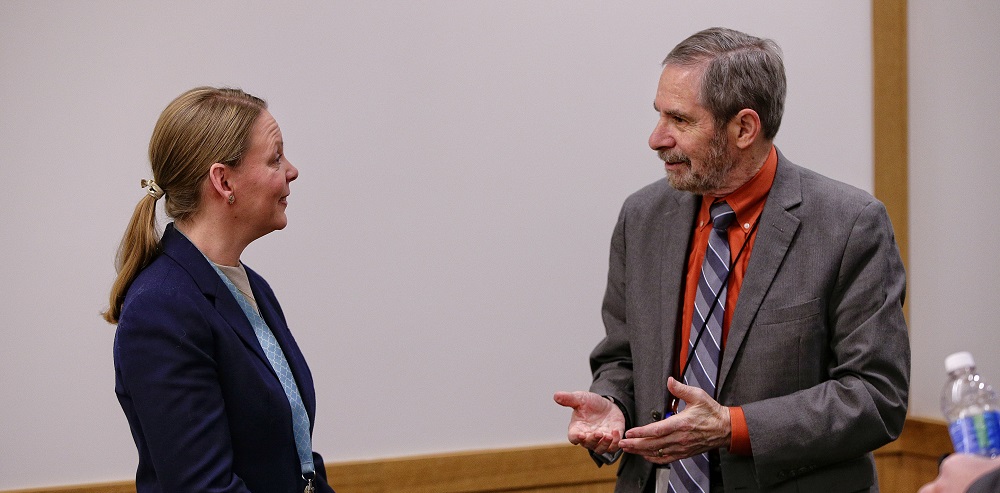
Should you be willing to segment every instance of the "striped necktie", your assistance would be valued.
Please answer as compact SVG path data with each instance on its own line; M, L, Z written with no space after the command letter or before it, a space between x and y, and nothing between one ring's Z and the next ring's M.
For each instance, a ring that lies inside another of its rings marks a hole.
M688 346L688 356L691 360L686 374L682 376L685 384L702 388L710 397L715 395L721 349L723 323L727 292L725 281L728 277L731 259L727 229L737 215L725 201L712 204L710 210L713 226L709 239L698 285ZM709 461L707 452L674 462L670 473L668 493L709 492ZM677 406L681 411L685 405L683 401ZM697 339L704 325L704 333Z

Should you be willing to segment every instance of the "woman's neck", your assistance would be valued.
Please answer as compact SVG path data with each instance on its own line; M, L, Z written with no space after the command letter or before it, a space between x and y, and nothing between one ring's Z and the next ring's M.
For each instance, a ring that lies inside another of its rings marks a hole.
M175 221L175 227L183 234L212 262L220 265L231 266L238 266L240 257L248 243L239 239L238 235L232 234L225 227L203 220L192 219L185 221Z

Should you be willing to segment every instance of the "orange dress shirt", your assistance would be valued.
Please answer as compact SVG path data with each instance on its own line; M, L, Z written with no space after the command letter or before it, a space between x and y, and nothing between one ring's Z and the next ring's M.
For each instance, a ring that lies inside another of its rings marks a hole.
M677 377L687 361L688 353L688 343L692 329L693 307L702 266L710 234L712 230L709 208L714 201L725 200L736 213L736 220L728 228L731 260L736 258L742 247L744 251L733 268L728 280L723 323L722 349L724 353L732 316L737 300L757 232L753 227L760 215L774 179L777 162L776 150L773 146L761 169L744 185L725 197L704 196L697 219L689 252L681 323L679 329L677 365L672 372L679 381L684 381ZM732 433L730 451L735 454L750 455L752 451L746 421L741 407L730 407Z

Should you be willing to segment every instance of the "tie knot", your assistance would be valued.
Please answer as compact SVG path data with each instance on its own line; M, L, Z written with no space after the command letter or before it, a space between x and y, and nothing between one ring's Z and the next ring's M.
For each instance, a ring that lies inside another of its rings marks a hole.
M712 218L713 228L720 231L725 231L735 219L736 215L732 208L724 201L713 203L710 207L710 214Z

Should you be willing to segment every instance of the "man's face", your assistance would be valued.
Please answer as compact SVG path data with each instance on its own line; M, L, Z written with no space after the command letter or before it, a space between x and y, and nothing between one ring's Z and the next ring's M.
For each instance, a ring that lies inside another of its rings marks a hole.
M664 162L668 181L675 189L708 195L720 195L721 190L728 190L731 172L736 166L725 130L718 130L713 116L700 102L699 93L704 65L690 67L666 65L661 75L653 107L659 114L659 119L649 139L649 144Z

